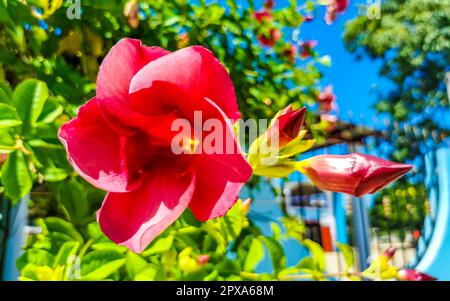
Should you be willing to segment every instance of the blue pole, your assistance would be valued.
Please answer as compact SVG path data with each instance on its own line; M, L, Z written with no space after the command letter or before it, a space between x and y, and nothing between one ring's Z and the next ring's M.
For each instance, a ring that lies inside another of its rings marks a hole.
M358 198L354 197L356 198L352 198L353 209L354 221L355 241L355 245L358 251L359 258L359 265L361 270L367 269L368 265L368 259L370 255L369 230L369 223L368 219L366 201L362 198Z
M19 201L15 206L11 208L8 215L9 221L9 230L8 237L6 241L6 254L4 263L3 280L6 281L14 281L18 280L19 272L16 267L16 262L19 257L22 253L22 247L24 246L26 239L25 227L27 226L28 222L28 210L29 196L26 197Z
M417 270L427 273L441 280L450 280L450 194L450 148L446 147L437 150L436 155L437 169L439 192L439 196L438 207L436 213L436 219L430 242L422 258L416 267Z

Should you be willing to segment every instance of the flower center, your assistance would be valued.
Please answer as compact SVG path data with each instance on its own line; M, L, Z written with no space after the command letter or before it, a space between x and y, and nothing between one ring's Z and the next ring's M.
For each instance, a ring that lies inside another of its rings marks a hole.
M196 151L199 144L199 140L189 137L185 137L184 139L183 137L181 144L182 144L181 147L186 153L191 154L195 154Z

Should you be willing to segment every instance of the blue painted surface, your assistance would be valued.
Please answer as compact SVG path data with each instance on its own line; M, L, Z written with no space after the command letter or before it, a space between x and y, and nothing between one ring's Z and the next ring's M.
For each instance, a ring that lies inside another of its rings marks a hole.
M416 269L432 275L440 280L450 280L450 235L448 235L450 230L450 148L444 148L438 149L436 153L436 158L439 163L437 166L437 170L439 190L439 199L438 206L436 209L436 222L430 243Z
M341 243L348 244L348 240L347 227L346 218L345 203L344 195L340 193L333 193L333 203L334 213L336 224L336 240Z
M3 281L13 281L18 280L19 273L16 267L16 262L18 258L22 253L22 248L26 240L26 236L24 231L24 227L28 224L28 211L29 195L17 203L11 210L9 214L9 232L9 236L7 240L6 247L6 253L5 264L3 274Z

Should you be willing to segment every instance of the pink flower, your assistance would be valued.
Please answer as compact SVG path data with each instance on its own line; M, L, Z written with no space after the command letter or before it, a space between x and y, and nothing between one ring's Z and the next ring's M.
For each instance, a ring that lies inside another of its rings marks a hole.
M287 58L290 63L294 64L296 59L296 57L298 53L298 49L295 45L291 44L290 44L286 50L284 52L285 57Z
M281 37L281 33L278 29L274 28L272 28L271 30L270 28L269 35L267 36L260 35L256 38L258 38L258 40L263 46L272 47L279 41Z
M438 279L436 278L431 276L413 269L402 269L398 271L397 276L399 280L404 281L434 281Z
M269 141L274 141L278 140L278 144L279 148L281 148L299 136L299 134L303 126L305 119L306 111L306 107L297 110L293 110L291 104L279 112L273 124L272 123L267 132L268 134Z
M97 95L79 109L79 115L61 127L59 137L67 150L69 161L80 175L93 185L108 192L97 215L102 231L112 240L139 253L160 233L170 225L189 207L198 220L203 221L224 215L236 202L239 191L252 174L251 168L242 155L235 139L231 122L239 118L238 110L233 85L225 69L209 50L198 46L188 47L172 53L159 47L148 47L133 39L123 39L114 46L102 62L97 79ZM172 138L178 134L170 130L174 120L181 118L192 124L194 111L201 111L205 120L213 118L222 122L224 139L230 138L236 150L234 154L197 154L195 150L197 137L195 132L185 138L191 152L177 155L172 152L171 146Z
M311 56L313 52L313 48L317 45L317 41L315 40L309 40L302 43L301 44L302 50L300 56L303 59L305 59Z
M302 161L298 163L298 170L307 175L314 184L322 190L346 193L359 197L368 194L373 194L396 180L412 169L411 165L396 163L372 156L356 153L346 155L321 155Z
M281 39L281 32L277 29L273 27L271 29L270 27L268 34L263 35L258 33L257 38L258 40L263 46L272 47ZM253 16L257 21L259 24L263 24L267 22L271 23L273 20L272 13L267 10L263 9L265 10L258 11L253 14Z
M139 17L138 19L139 11L139 4L135 1L137 0L130 0L125 4L123 13L127 20L130 27L134 29L136 29L139 25Z
M209 262L209 261L211 257L210 255L206 254L202 254L197 256L197 262L202 266Z
M261 10L254 13L253 16L260 24L264 22L265 21L271 22L273 20L272 15L269 11L265 10Z
M345 12L345 11L349 5L349 0L330 0L330 4L328 4L325 18L325 22L329 25L330 25L336 20L337 16L337 14L341 14Z
M304 16L304 21L306 22L310 22L314 20L314 15L309 14Z
M329 85L318 95L317 99L317 103L318 101L321 110L325 112L329 112L333 109L333 105L336 99L336 97L334 93L333 92L333 85Z

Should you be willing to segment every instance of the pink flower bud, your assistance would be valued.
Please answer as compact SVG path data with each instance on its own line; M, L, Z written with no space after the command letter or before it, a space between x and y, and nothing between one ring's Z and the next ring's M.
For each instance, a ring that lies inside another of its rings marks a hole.
M198 256L197 257L197 262L201 265L203 266L204 265L209 262L211 256L207 254L202 254Z
M398 271L397 276L399 280L404 281L434 281L438 279L436 278L416 270L412 269L402 269Z
M315 185L323 190L346 193L359 197L368 194L373 194L399 178L412 169L413 166L389 161L369 155L365 155L357 153L353 153L348 155L321 155L297 163L297 169L308 176Z
M268 130L268 137L271 143L276 139L278 139L278 146L281 148L294 139L297 138L303 126L305 118L306 111L305 107L297 110L293 110L291 104L289 106L280 111L275 121Z
M331 111L333 108L333 103L335 102L336 98L335 94L333 92L333 87L332 85L328 85L317 97L317 101L322 111L327 112Z

